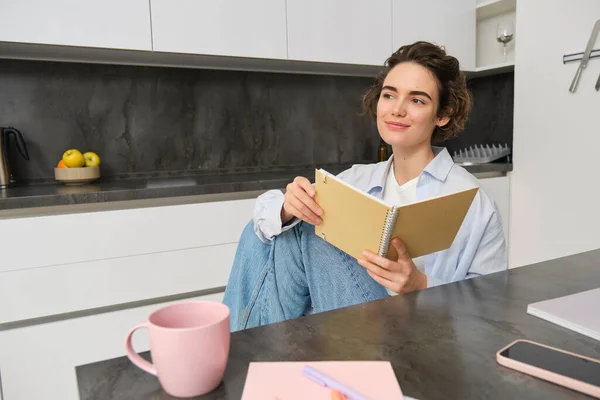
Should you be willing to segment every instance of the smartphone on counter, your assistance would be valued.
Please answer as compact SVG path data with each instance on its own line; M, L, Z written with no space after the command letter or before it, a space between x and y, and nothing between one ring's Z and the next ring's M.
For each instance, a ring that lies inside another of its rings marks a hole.
M600 360L594 359L527 340L517 340L495 353L497 362L504 366L571 389L600 399Z

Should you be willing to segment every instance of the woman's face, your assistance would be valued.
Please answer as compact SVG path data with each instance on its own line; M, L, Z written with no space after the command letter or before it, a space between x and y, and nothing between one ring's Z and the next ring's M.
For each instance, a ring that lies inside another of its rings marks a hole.
M448 117L438 118L437 113L439 98L437 83L432 73L424 67L412 62L403 62L390 70L384 81L382 90L377 105L377 125L379 133L383 140L394 148L414 148L425 144L429 145L435 126L443 126L448 123Z

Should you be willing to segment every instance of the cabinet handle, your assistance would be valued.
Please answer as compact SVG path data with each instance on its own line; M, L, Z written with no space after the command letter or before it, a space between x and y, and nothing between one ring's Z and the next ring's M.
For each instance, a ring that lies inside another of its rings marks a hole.
M4 398L2 386L2 380L1 369L0 372L0 400L3 400Z

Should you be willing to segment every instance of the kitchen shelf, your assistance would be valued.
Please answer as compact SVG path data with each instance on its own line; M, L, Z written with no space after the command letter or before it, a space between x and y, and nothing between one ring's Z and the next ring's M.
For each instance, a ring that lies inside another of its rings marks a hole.
M481 4L476 5L476 10L477 20L489 18L495 16L517 10L516 9L516 0L491 0Z
M514 66L515 66L514 62L509 62L505 63L498 64L485 66L475 68L475 70L471 71L464 71L468 78L474 78L493 75L514 71Z

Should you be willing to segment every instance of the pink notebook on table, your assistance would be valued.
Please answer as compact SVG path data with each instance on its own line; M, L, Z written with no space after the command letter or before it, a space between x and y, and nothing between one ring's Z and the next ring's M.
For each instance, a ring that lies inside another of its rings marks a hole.
M322 386L303 375L302 370L305 365L309 365L364 396L370 400L379 400L402 399L403 395L390 363L386 361L323 361L319 362L254 362L250 364L241 400L331 400L331 389Z

